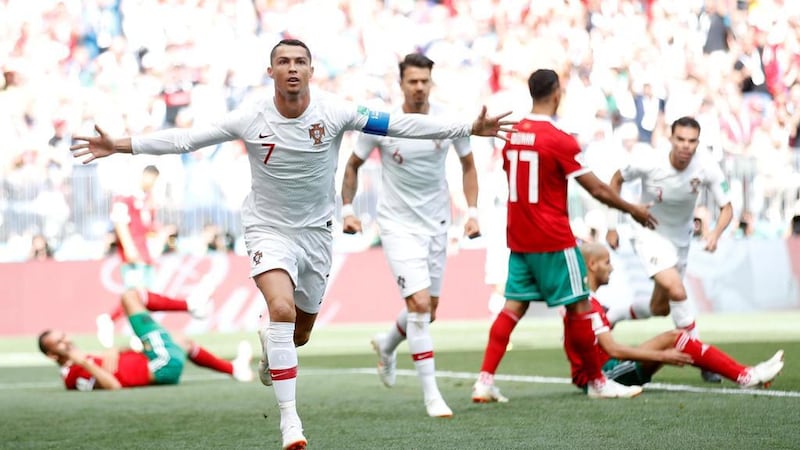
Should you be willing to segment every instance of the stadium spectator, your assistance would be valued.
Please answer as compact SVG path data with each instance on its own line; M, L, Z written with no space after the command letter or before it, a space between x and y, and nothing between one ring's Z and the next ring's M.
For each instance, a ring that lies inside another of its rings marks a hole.
M698 99L708 99L712 115L727 116L724 103L732 102L731 111L744 111L742 95L731 95L729 90L740 91L735 65L743 41L752 31L764 37L765 78L775 98L766 99L763 120L769 122L784 110L791 116L798 101L781 99L780 91L799 91L800 47L800 3L786 1L742 2L739 10L726 1L696 0L684 4L666 1L568 1L530 7L529 2L497 2L493 0L462 2L393 2L390 7L378 2L353 7L353 0L320 4L304 1L251 3L236 1L194 3L181 0L172 2L4 2L0 5L7 45L0 47L0 105L0 135L8 150L0 156L3 184L16 185L8 200L19 207L4 209L3 239L29 227L19 225L44 178L37 174L30 183L17 184L21 174L42 173L45 160L29 159L19 166L9 163L32 149L44 152L55 127L66 127L65 136L88 133L91 117L104 116L113 134L134 134L162 127L168 122L166 93L176 71L185 90L190 89L189 105L179 109L201 122L221 109L231 109L270 85L263 72L270 43L283 33L318 43L319 84L346 97L362 96L365 88L370 95L392 103L401 95L392 78L397 55L428 48L445 56L437 60L438 99L457 110L503 96L526 99L521 86L535 67L558 67L582 75L598 89L614 93L600 108L608 114L623 87L634 94L648 81L666 102L664 126L654 133L654 147L666 145L669 122L683 115L700 116ZM108 192L115 192L129 165L106 162L97 166L63 166L71 186L73 215L58 233L78 233L88 239L101 239L95 221L102 218ZM751 142L737 138L734 145L720 144L714 147L733 185L740 177L738 160L759 151ZM222 191L234 218L249 181L245 175L233 181L217 176L207 185ZM205 167L184 159L171 168L161 165L168 183L180 183ZM749 181L744 199L757 217L765 215L761 207L781 193L754 189ZM589 130L608 119L579 120L586 101L579 94L576 112L561 111L561 117ZM181 235L189 240L207 217L181 221ZM178 209L193 191L169 190L169 206ZM752 128L744 116L731 133L745 139ZM800 119L780 124L795 137ZM781 211L780 217L768 217L783 227L791 211ZM729 48L725 50L720 31L727 26ZM198 212L211 200L196 198ZM693 92L686 92L692 76L698 79ZM701 124L718 122L721 117L710 117ZM328 20L306 20L313 13ZM57 125L62 117L68 117L67 124ZM109 104L125 106L111 111ZM16 258L24 260L27 248ZM800 140L789 136L796 147Z
M380 198L377 211L382 247L405 304L388 332L375 335L371 342L378 356L378 375L385 386L395 385L397 346L407 338L412 359L422 386L427 414L432 417L449 417L453 414L443 398L436 382L433 343L428 327L435 319L446 263L448 231L451 221L450 193L445 173L447 150L454 149L461 162L464 194L470 213L464 227L464 235L477 236L480 232L477 215L478 179L468 137L452 140L405 140L361 134L346 165L341 192L343 205L342 212L344 233L361 232L361 221L357 217L352 203L357 191L359 169L375 148L379 150L382 166L382 183L384 195ZM399 83L404 95L404 103L395 109L395 113L409 113L442 115L447 112L441 105L428 101L433 82L432 73L434 62L422 53L411 53L399 63Z
M31 246L29 260L36 260L40 261L52 259L53 257L53 251L45 236L41 234L35 234L31 239Z
M634 226L634 248L647 274L655 283L649 305L616 305L608 314L613 323L619 320L639 319L670 314L676 327L684 330L694 337L698 336L694 310L688 300L683 280L685 272L692 232L695 207L701 188L709 188L719 209L720 214L714 228L705 235L705 251L715 252L720 238L732 219L732 207L728 195L728 183L717 163L713 161L708 153L696 154L699 144L700 124L692 117L682 117L672 123L671 150L667 152L660 152L648 158L634 158L613 175L610 185L617 193L621 192L624 182L641 180L641 201L652 205L651 209L659 224L655 229ZM613 225L607 233L607 243L615 250L619 245L619 237ZM703 371L703 379L716 383L722 380L717 375Z
M607 377L627 386L639 386L650 382L654 374L665 364L680 366L689 364L711 373L718 373L743 388L768 387L783 368L783 350L777 351L770 359L752 366L743 365L713 345L702 342L685 330L676 329L662 333L637 346L630 346L616 341L611 334L612 324L607 317L603 306L594 294L600 286L606 285L613 270L608 250L600 243L581 244L581 251L586 263L588 284L591 291L592 314L597 318L591 322L598 344L598 355L603 365L603 371ZM568 341L564 343L570 364L573 383L586 391L589 378L585 370L585 361L577 354Z
M250 159L253 184L242 211L245 240L251 264L250 273L268 305L269 324L259 330L264 351L259 373L264 384L273 385L281 414L280 426L284 449L303 449L307 443L296 407L297 347L307 343L323 298L331 266L335 160L345 131L356 130L373 134L431 139L453 139L474 135L495 136L513 122L500 120L507 114L488 118L485 107L473 123L446 120L418 114L392 115L358 106L310 88L309 82L314 72L310 50L302 40L286 39L278 42L271 51L268 72L273 81L274 97L267 96L230 113L217 124L189 129L168 129L137 137L112 138L96 125L99 136L75 136L77 143L71 147L76 158L86 156L85 163L117 153L154 154L184 153L235 139L243 140Z
M598 364L592 368L595 352L594 336L591 331L590 308L584 277L585 268L576 244L576 238L571 230L567 206L567 188L569 179L573 178L599 201L628 213L645 226L653 227L655 222L645 206L635 205L627 202L578 162L579 145L573 137L557 128L552 121L558 109L561 96L561 86L556 71L541 68L531 74L528 82L532 107L529 114L513 128L517 131L510 136L503 149L504 168L508 177L508 209L507 242L510 250L504 307L491 326L480 372L472 391L472 401L477 402L508 401L494 384L494 375L506 351L512 331L534 301L545 301L549 307L565 306L566 310L565 339L587 364L590 396L597 398L632 397L640 394L641 388L625 387L605 378Z
M230 375L237 381L250 382L254 377L251 365L252 349L246 341L241 342L235 359L228 361L218 357L189 339L175 339L162 327L152 319L138 291L130 288L121 295L121 302L133 330L143 343L143 352L129 349L111 349L100 355L88 354L77 348L67 334L57 329L46 330L39 335L38 344L42 353L56 362L61 369L61 375L67 389L86 391L101 389L113 390L124 388L179 383L186 358L199 366Z

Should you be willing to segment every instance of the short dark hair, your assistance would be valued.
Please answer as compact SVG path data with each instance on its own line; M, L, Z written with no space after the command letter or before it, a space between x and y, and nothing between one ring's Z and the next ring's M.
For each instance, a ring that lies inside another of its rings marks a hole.
M400 79L402 80L404 77L404 72L407 67L414 67L432 70L434 63L431 59L424 55L420 53L411 53L406 55L402 61L399 64Z
M40 333L38 337L38 344L39 350L44 354L46 355L50 352L47 348L44 343L44 339L50 334L52 330L48 329Z
M531 74L528 80L528 85L531 96L533 100L541 100L546 98L558 90L560 86L559 78L557 73L550 69L538 69Z
M275 54L278 47L283 46L297 46L301 47L305 49L310 63L312 59L310 50L306 44L302 41L298 39L283 39L275 45L271 51L270 56L270 63L274 58Z
M684 116L677 119L672 123L671 128L671 133L674 133L676 128L679 126L684 127L688 127L693 128L699 131L702 129L698 121L692 117L688 116Z

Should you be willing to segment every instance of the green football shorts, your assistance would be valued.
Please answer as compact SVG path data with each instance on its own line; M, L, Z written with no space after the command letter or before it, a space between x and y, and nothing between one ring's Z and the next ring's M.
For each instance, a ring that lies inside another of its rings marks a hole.
M586 281L586 267L580 251L576 246L562 251L542 253L523 253L511 252L509 258L507 280L505 290L505 297L510 300L525 301L545 301L549 307L568 305L588 298L589 290Z
M136 336L142 341L143 351L149 361L148 365L154 376L155 384L178 384L186 359L186 354L183 348L176 344L164 328L156 322L152 318L147 312L142 312L129 317L129 321Z

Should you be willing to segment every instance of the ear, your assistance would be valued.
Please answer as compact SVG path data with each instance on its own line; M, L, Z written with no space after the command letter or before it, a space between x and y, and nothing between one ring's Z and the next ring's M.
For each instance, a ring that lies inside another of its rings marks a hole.
M270 78L274 78L273 74L273 70L271 66L271 65L267 68L267 72Z

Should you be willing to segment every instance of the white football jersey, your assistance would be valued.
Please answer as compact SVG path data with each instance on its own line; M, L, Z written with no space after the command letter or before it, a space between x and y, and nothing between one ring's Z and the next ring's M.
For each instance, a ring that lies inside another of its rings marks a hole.
M727 182L719 165L708 155L701 151L697 152L686 169L678 172L669 161L669 151L655 150L647 156L640 152L620 172L625 181L641 179L642 185L641 201L645 204L652 203L651 213L659 222L654 230L671 241L678 247L689 246L693 229L693 216L698 196L702 188L708 188L719 206L729 203Z
M323 92L312 91L311 103L299 118L286 118L277 111L272 97L251 103L231 112L216 124L204 127L162 130L145 136L132 138L133 153L162 154L187 152L234 139L242 139L249 157L251 172L251 190L244 202L242 210L242 223L244 227L258 224L283 228L324 227L334 214L335 192L334 180L340 145L345 131L352 130L396 136L436 139L467 137L471 132L471 123L449 121L431 116L414 114L391 115L345 102Z
M428 235L438 235L446 232L451 222L450 195L445 168L447 153L453 147L460 158L471 153L469 138L420 140L362 134L357 140L354 154L363 160L367 159L372 150L378 148L382 165L382 191L377 210L377 221L382 230L395 230ZM440 116L445 113L439 105L430 105L430 115ZM403 110L396 110L397 115Z

